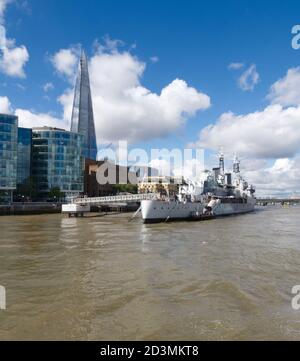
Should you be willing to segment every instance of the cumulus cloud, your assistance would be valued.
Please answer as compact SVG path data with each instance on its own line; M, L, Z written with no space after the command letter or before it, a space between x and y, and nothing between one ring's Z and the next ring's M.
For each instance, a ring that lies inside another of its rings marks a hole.
M238 70L244 67L244 63L238 62L233 62L229 64L228 67L229 70Z
M300 163L300 157L298 156L293 159L285 158L280 158L274 161L272 165L256 169L248 170L244 173L245 177L252 183L256 185L257 192L257 196L288 196L293 194L299 192Z
M58 100L61 105L62 105L63 109L63 118L66 124L66 126L69 130L71 126L71 117L73 104L74 94L74 89L68 88L62 95L58 97Z
M222 145L228 151L234 152L247 157L273 159L280 158L288 158L296 156L300 149L300 98L297 94L300 83L300 68L293 68L288 70L286 76L276 82L271 86L269 94L267 98L273 103L262 110L242 115L238 115L228 112L221 115L217 122L206 127L200 132L199 139L194 145L198 145L216 150Z
M260 77L256 69L256 65L254 64L253 63L250 67L245 70L238 80L238 84L240 88L244 91L252 91L256 85L259 81Z
M103 41L102 42L97 39L94 41L93 46L96 53L105 53L107 52L116 53L118 52L118 48L121 47L125 46L125 44L122 40L118 39L111 39L109 35L107 34L103 37ZM137 46L134 44L130 46L133 49Z
M49 113L39 113L32 110L22 109L21 108L13 109L10 101L8 97L4 96L4 97L0 96L0 113L9 114L14 114L19 117L19 126L28 128L45 126L56 127L66 129L66 122L58 117L56 117Z
M1 19L4 15L5 10L7 5L10 1L11 0L0 0L0 17Z
M100 144L126 139L130 142L137 142L170 134L184 125L188 117L192 116L199 110L204 110L210 106L210 98L206 95L189 86L184 80L176 79L161 90L159 94L154 93L142 86L140 81L147 65L127 51L119 52L115 47L120 43L111 41L108 46L98 47L97 51L91 59L89 64L97 137ZM58 99L63 109L62 119L49 113L40 113L26 109L15 109L14 113L19 117L19 125L25 127L48 126L69 129L73 102L74 91L73 86L78 64L79 50L75 47L68 49L62 49L50 58L57 72L66 77L70 85ZM5 97L0 99L1 109L6 112L11 108L9 100ZM53 88L53 83L46 83L43 88L46 92Z
M53 83L49 82L48 82L44 84L43 89L46 93L47 92L54 89L54 87Z
M193 158L195 159L190 159L185 161L180 167L174 167L173 174L177 177L183 177L184 179L188 179L198 181L203 181L207 179L207 174L204 170L204 161L200 161L199 159Z
M300 149L300 106L296 107L284 108L278 104L267 106L264 110L251 113L244 115L236 115L232 113L223 113L216 124L207 126L201 131L198 145L212 149L218 149L221 144L226 149L244 156L263 158L281 158L294 156Z
M0 96L0 113L9 114L12 112L11 105L10 101L9 101L8 97L4 96ZM1 12L1 8L0 6L0 10Z
M288 70L286 75L282 78L277 81L272 85L269 93L267 97L272 103L276 103L280 104L284 106L299 105L300 103L300 91L299 93L300 85L300 67L295 67L297 68L292 68Z
M50 114L44 113L40 113L32 111L25 109L16 109L14 113L18 116L19 120L19 126L27 128L38 127L48 126L53 127L65 129L66 127L66 123L61 119L54 116Z
M152 92L141 84L141 80L147 65L127 51L121 52L110 43L110 48L101 46L90 60L89 65L95 120L98 143L127 139L131 143L153 138L165 136L177 130L186 123L188 117L195 115L197 111L207 109L210 105L210 97L188 85L184 80L176 79L162 89L159 94ZM54 64L57 70L71 78L78 61L72 49L62 49L55 55L64 53L63 57L54 56ZM64 117L66 121L70 120L73 98L73 91L69 87L59 100L64 109ZM65 61L56 61L63 58L71 60ZM59 63L64 65L59 67Z
M155 169L157 172L158 176L172 176L173 174L173 166L170 162L169 160L163 159L154 159L149 162L149 167Z
M300 99L297 94L299 86L299 68L294 68L289 70L284 78L280 79L272 85L268 98L273 103L262 110L239 115L228 112L221 115L217 122L206 127L199 133L199 140L193 145L216 150L221 146L229 153L239 155L247 159L242 163L244 173L249 181L257 186L259 195L284 195L295 192L299 189L300 163Z
M70 82L71 80L72 82L75 75L75 71L77 67L79 49L75 47L71 47L70 49L62 49L55 54L50 59L54 67L58 73L69 78Z
M24 68L29 59L29 54L26 47L24 45L16 46L16 40L7 38L6 33L6 29L4 26L4 15L7 4L11 1L5 0L0 0L0 71L8 76L14 77L25 78L25 73Z
M159 60L160 59L156 56L152 56L151 58L150 56L150 61L153 63L157 63Z

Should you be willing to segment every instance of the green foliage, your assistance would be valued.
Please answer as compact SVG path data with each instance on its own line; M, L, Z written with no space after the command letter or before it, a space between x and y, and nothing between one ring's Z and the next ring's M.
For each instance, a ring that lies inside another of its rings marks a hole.
M48 195L49 199L55 200L58 201L63 200L61 199L65 198L65 193L61 192L60 188L58 187L52 187L49 192Z
M138 193L138 189L137 185L131 184L117 184L113 186L116 192L119 193L129 193L136 194Z
M29 177L24 183L20 184L18 184L16 189L14 192L14 198L16 201L29 200L29 199L32 200L36 198L37 196L37 187L36 183L33 178Z

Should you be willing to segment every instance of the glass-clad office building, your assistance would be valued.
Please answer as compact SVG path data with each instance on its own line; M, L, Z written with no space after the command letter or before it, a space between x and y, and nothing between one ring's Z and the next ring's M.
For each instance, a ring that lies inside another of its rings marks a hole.
M31 173L31 163L32 141L32 130L27 128L23 128L19 127L18 130L18 134L17 157L17 185L22 185L29 181Z
M42 127L44 128L33 128L32 132L32 176L36 184L39 197L46 198L51 188L58 188L67 196L75 195L83 192L84 181L83 174L84 169L83 146L83 135L55 128Z
M17 169L17 148L18 126L18 117L11 115L4 114L0 114L0 203L9 203L12 199L12 195L13 191L16 187Z

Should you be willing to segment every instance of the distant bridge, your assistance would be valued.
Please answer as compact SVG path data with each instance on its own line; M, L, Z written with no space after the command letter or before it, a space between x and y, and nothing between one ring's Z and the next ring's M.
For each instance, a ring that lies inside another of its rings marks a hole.
M157 197L157 193L145 193L143 194L139 194L121 195L113 196L99 197L95 197L77 198L72 202L79 205L98 205L105 204L118 203L122 203L139 202L143 200L151 200Z
M284 204L290 203L294 204L295 203L299 204L300 203L300 199L298 198L293 199L289 198L257 198L257 204L275 204L286 203Z

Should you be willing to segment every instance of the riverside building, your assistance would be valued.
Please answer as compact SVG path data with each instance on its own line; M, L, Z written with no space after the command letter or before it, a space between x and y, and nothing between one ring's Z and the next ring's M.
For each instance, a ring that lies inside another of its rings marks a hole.
M32 128L32 176L37 188L38 197L41 199L47 198L50 191L54 188L59 188L60 192L64 194L66 198L78 195L83 192L84 182L83 134L66 131L62 129L46 127Z
M17 185L22 185L29 181L31 174L31 167L32 145L32 129L19 127L18 130L17 156Z
M18 117L11 115L4 114L0 114L0 203L10 203L12 200L13 192L16 188L17 178L17 152L18 130Z

